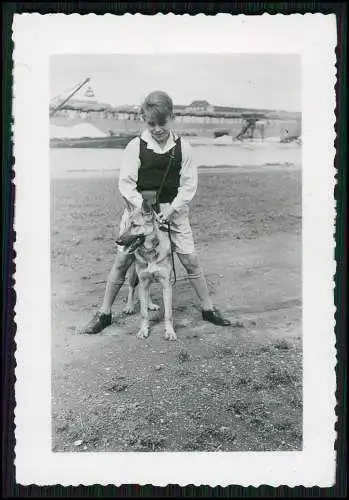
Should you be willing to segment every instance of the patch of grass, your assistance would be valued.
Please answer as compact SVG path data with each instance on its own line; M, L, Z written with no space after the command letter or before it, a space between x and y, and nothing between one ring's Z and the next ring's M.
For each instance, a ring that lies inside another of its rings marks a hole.
M62 419L61 419L55 422L55 429L57 433L63 432L68 429L68 422Z
M229 409L235 411L233 412L237 415L241 415L245 413L248 413L249 409L249 402L245 400L239 399L229 405Z
M297 376L293 373L287 368L282 367L275 365L269 368L265 376L265 378L271 386L282 385L293 385L296 380L297 380Z
M274 422L274 426L277 430L282 431L290 430L294 425L292 422L286 419L282 420L277 420Z
M255 391L257 392L268 388L268 385L265 381L261 380L256 380L258 381L254 381L251 385L251 389L252 387L253 391Z
M290 404L292 407L297 409L302 408L303 404L302 398L302 394L300 394L296 393L292 395L289 400Z
M84 443L87 444L94 444L100 441L102 437L102 431L99 429L87 429L84 433L82 437Z
M257 347L253 350L253 354L260 355L258 354L271 353L273 350L273 348L271 344L267 344L269 345L262 345Z
M187 351L182 349L178 354L178 356L177 356L180 363L189 362L191 360L191 356Z
M231 448L232 445L236 439L236 434L234 430L227 428L222 427L218 429L212 424L204 424L197 432L196 434L191 436L183 445L182 449L185 451L215 451L223 447L228 446Z
M146 435L139 437L139 438L136 444L138 449L142 450L143 451L148 451L152 452L161 450L163 447L166 440L166 438L162 436L155 436L150 434L146 434Z
M178 376L183 377L187 376L191 374L190 370L186 368L185 368L178 370Z
M279 339L273 343L274 348L280 350L287 350L292 349L292 345L285 339Z
M126 388L127 390L128 385L126 382L119 380L111 380L113 381L108 382L103 385L103 389L109 392L123 392Z
M217 353L218 357L223 358L221 357L231 356L235 354L234 349L232 346L226 345L222 345L224 346L218 346L217 349Z
M301 442L303 437L302 429L297 429L297 428L293 430L292 430L290 434L291 438L296 441Z
M221 375L221 376L216 375L210 376L207 379L209 383L213 384L218 388L223 388L227 389L231 387L231 384L229 380L222 374Z
M268 415L259 413L260 414L255 414L250 417L249 420L253 425L260 429L267 427L269 428L270 426Z
M239 379L236 380L234 385L237 387L245 386L251 383L252 381L251 377L247 376L248 375L244 375L237 378Z

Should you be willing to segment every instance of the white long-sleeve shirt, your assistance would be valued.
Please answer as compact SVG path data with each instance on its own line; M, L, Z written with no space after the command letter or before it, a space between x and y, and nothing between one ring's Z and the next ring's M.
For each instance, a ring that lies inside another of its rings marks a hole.
M134 208L142 208L143 197L137 190L138 170L140 166L140 160L139 156L140 148L140 138L136 137L129 142L124 151L119 177L119 190L126 202ZM182 160L182 164L180 172L180 183L177 195L171 204L172 208L177 212L188 205L196 193L198 181L197 167L193 159L191 144L181 138ZM164 148L160 148L159 144L153 139L149 131L145 130L140 137L147 143L147 148L152 150L158 154L165 154L175 146L175 141L178 137L172 130Z

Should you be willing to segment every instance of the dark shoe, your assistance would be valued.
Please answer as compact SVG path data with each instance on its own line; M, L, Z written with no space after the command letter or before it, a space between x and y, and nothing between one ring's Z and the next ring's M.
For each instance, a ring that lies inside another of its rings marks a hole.
M203 310L202 312L202 316L204 320L212 323L218 326L228 326L232 324L231 321L228 320L224 318L223 317L219 311L219 310L214 307L212 310Z
M99 312L97 312L92 319L86 326L79 329L77 329L77 333L82 334L96 334L100 332L105 328L111 325L112 314L106 314Z

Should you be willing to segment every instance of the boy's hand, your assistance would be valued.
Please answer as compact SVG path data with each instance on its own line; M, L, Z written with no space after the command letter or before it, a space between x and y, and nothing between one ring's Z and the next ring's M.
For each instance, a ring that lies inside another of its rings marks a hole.
M157 215L157 219L160 223L164 223L169 222L174 212L174 210L170 207L166 208L165 208L158 214Z

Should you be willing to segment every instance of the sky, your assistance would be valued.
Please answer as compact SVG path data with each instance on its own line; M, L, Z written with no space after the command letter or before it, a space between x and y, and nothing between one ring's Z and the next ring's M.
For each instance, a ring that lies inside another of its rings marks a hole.
M65 95L87 77L91 77L91 85L98 101L114 105L139 105L149 92L156 90L164 90L171 96L175 104L189 105L193 100L206 100L213 105L294 111L301 111L301 61L299 55L288 54L284 55L246 54L138 54L82 55L51 55L50 68L50 93L51 99L61 94ZM74 98L84 98L80 92Z

